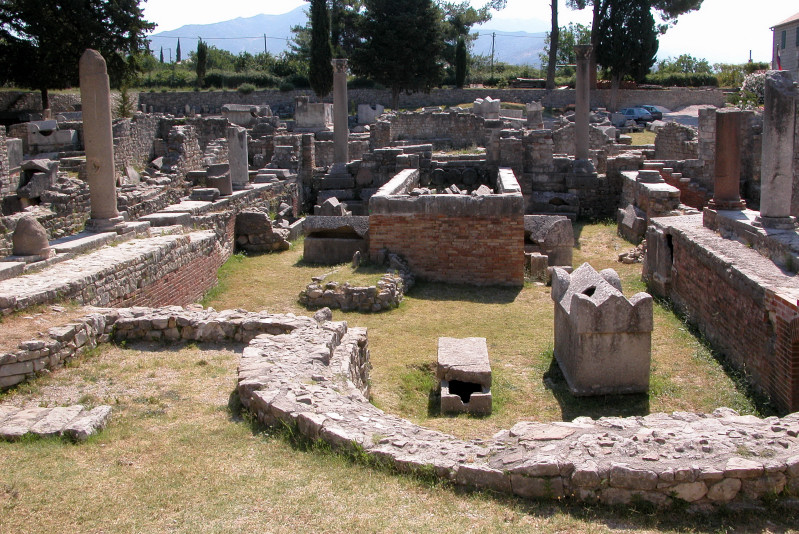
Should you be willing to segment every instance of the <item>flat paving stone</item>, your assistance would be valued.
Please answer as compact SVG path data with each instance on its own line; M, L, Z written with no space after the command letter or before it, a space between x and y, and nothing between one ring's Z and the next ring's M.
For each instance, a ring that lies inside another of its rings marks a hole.
M52 241L50 245L52 249L61 254L72 253L82 253L99 248L115 240L117 236L116 232L91 233L87 232L82 232L77 234Z
M191 213L183 212L157 212L152 214L146 215L141 217L140 220L149 222L154 227L177 225L189 226L191 223Z
M79 405L65 407L56 407L39 420L31 427L30 432L42 437L47 437L60 435L65 427L70 423L84 411L83 406Z

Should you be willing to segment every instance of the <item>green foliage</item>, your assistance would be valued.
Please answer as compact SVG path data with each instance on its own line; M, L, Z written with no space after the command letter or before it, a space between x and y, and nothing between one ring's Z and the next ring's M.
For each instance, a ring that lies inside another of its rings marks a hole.
M309 77L311 87L318 97L323 97L330 93L333 87L333 68L331 62L333 58L330 37L330 17L328 13L326 0L311 0L311 31Z
M691 87L714 86L718 86L718 79L715 75L708 73L692 73L670 72L657 72L649 74L645 77L645 83L655 85L683 87Z
M706 59L698 59L688 54L683 54L676 58L669 57L669 58L662 60L657 63L657 72L659 73L706 74L711 74L712 70L711 66Z
M658 47L657 32L654 19L650 10L650 3L646 0L614 0L601 20L598 27L599 33L596 55L597 61L608 72L616 84L627 75L638 81L642 81L654 63Z
M48 90L78 86L78 61L87 47L97 50L105 57L112 86L119 87L136 64L127 61L128 56L145 49L145 34L154 28L153 24L145 21L138 0L123 0L115 2L42 2L38 0L4 0L0 6L0 82L41 90L44 107L49 107Z
M401 3L390 0L364 0L365 9L361 29L363 44L352 52L352 69L357 74L367 76L392 89L392 108L397 109L400 92L429 90L440 83L443 77L443 43L440 22L440 12L432 0L408 0Z
M727 64L719 63L713 65L718 81L718 85L722 87L739 87L743 84L745 76L760 70L769 70L770 64L763 62L753 62L741 64Z
M196 77L197 75L196 83L198 88L202 88L204 86L208 62L208 45L200 39L198 40L196 56Z
M122 86L120 90L120 98L117 111L118 116L122 118L128 118L132 116L131 111L132 101L131 101L127 86Z
M465 39L461 36L458 40L455 57L455 85L460 88L464 87L467 71L467 55Z
M240 85L237 89L238 92L242 94L247 95L252 93L256 90L256 86L250 83L245 83Z
M559 30L557 62L558 65L573 65L577 62L574 50L575 45L582 44L590 44L591 40L591 30L588 26L577 23L569 23L569 25L560 27ZM542 51L539 55L542 65L547 64L549 55L551 32L547 32L544 43L544 47ZM575 69L572 67L559 67L556 72L557 76L565 77L569 77L575 74Z
M177 42L176 51L176 63L180 63L182 61L182 57L180 41L178 38Z
M159 61L162 65L164 62L164 60L163 45L160 49Z

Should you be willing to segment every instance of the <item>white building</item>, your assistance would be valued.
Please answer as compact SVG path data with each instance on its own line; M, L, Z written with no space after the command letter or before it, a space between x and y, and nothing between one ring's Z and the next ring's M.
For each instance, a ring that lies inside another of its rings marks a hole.
M799 79L799 13L796 14L781 22L772 27L773 35L773 46L772 69L790 70L794 75L794 79Z

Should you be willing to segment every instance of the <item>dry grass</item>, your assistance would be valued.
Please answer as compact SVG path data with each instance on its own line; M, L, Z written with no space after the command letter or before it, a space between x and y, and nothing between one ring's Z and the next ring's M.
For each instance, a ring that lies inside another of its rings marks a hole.
M86 356L73 365L0 397L0 401L21 405L90 404L111 403L115 410L110 428L81 446L57 440L34 440L0 444L0 532L225 532L354 531L527 532L782 531L792 528L794 518L778 514L724 514L707 517L633 509L594 508L571 503L532 503L505 496L470 492L386 472L265 430L240 417L234 391L238 347L136 345L128 347L105 347ZM457 287L440 284L418 284L398 310L372 315L334 311L335 318L370 328L374 398L378 406L424 424L463 436L485 436L520 419L552 420L580 415L711 409L723 403L751 412L754 406L667 308L656 307L651 395L577 400L568 395L551 357L553 312L548 288L532 285L519 289ZM437 336L486 336L494 370L495 414L487 418L441 417L428 404ZM222 290L206 302L218 309L239 308L308 314L295 298L311 277L329 271L329 267L303 265L297 248L287 253L235 258L223 269ZM642 289L639 266L624 266L613 261L615 253L630 248L609 225L579 226L575 265L588 260L597 268L615 267L628 295Z
M654 144L656 136L656 133L646 130L640 132L631 132L627 134L632 138L632 146L638 146Z

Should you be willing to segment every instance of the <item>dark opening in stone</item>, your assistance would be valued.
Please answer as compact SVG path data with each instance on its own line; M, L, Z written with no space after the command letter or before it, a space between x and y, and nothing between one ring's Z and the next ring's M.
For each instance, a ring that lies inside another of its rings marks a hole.
M558 197L555 197L549 200L550 205L558 206L562 206L567 204L568 203L564 200Z
M596 287L594 286L590 286L583 291L583 294L590 297L593 296L596 290Z
M472 394L477 393L482 391L482 387L480 384L460 381L456 380L451 380L449 383L449 393L459 396L464 404L468 403Z

